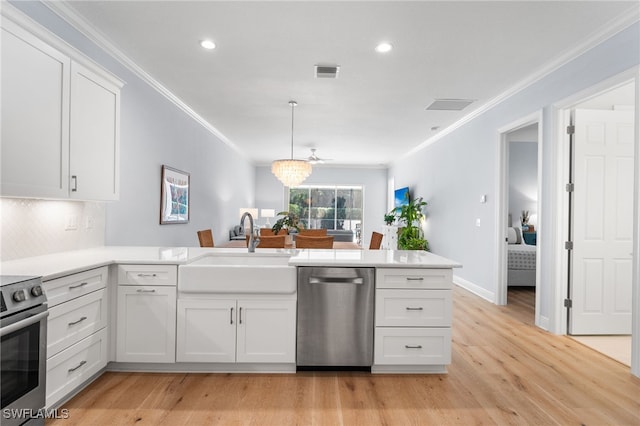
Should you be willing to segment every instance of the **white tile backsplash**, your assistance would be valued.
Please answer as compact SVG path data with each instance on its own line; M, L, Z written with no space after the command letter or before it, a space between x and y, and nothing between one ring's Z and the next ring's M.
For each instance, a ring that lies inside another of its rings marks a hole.
M103 246L105 241L105 204L99 202L65 201L7 198L0 198L0 260L4 261L71 250Z

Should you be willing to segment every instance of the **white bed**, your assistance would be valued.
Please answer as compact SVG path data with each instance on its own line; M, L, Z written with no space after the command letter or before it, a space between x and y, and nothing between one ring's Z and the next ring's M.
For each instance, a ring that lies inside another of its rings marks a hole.
M536 280L536 246L525 244L522 238L521 230L515 227L513 228L508 228L508 271L507 278L508 286L535 286Z

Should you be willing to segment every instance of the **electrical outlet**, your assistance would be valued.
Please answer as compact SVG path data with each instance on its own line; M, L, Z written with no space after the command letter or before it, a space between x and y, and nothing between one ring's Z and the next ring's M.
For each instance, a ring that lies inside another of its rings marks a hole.
M66 218L65 230L77 230L78 228L78 219L77 215L68 215Z
M480 227L481 226L481 222L480 218L477 218L475 223L476 225L476 227Z
M87 216L85 220L85 227L87 230L95 228L94 227L94 218L91 216Z
M480 203L484 203L482 204L486 203L487 199L487 196L486 195L482 195L480 199Z

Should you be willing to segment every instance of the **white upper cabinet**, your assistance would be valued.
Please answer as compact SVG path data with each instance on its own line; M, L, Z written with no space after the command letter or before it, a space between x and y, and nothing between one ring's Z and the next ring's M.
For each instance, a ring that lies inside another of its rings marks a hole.
M1 38L1 139L1 196L44 198L70 198L88 200L116 200L119 195L119 111L121 82L40 28L31 28L23 22L20 26L3 15Z
M103 77L78 63L72 61L71 68L70 150L71 197L81 199L116 200L119 195L118 167L119 163L119 112L120 88L112 84Z
M69 156L68 145L70 58L66 56L10 22L2 20L1 55L1 121L2 195L36 197L66 197L68 193L68 166Z

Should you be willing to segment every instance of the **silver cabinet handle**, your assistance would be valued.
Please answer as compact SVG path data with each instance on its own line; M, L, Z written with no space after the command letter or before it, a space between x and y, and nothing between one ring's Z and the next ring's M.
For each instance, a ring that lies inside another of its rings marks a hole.
M409 281L423 281L424 279L424 277L406 277L406 280Z
M87 318L88 317L84 316L82 317L78 320L73 322L69 322L68 325L69 326L75 325L87 319Z
M71 177L72 181L72 185L71 190L73 192L77 192L77 177L76 175L72 175Z
M364 284L364 279L359 277L353 278L331 277L309 277L309 284Z
M154 273L150 274L140 273L136 275L139 277L155 277L158 275Z
M406 307L406 310L409 311L422 311L423 309L423 307Z
M154 293L157 291L154 289L149 290L145 289L137 289L137 292L140 293Z
M230 309L230 324L233 324L233 312L234 308L232 306Z
M405 345L405 348L410 349L422 349L422 346L420 345Z
M242 307L240 307L239 310L239 324L242 324Z
M68 372L72 372L78 369L87 363L87 361L83 360L75 367L68 369Z
M68 288L70 289L74 289L82 287L88 285L88 282L82 282L82 283L75 285L69 286Z

